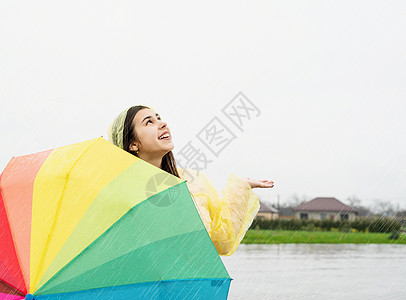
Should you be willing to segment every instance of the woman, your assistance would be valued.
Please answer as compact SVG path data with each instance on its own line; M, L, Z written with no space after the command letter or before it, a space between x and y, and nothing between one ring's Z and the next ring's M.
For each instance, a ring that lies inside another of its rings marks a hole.
M253 192L251 188L270 188L274 186L272 181L243 178L231 174L223 191L224 199L220 197L219 193L205 174L188 168L182 169L177 167L172 151L174 147L170 130L167 125L155 111L146 106L139 105L131 107L118 115L108 128L108 137L109 141L128 152L177 177L185 179L201 218L219 254L228 256L234 253L253 220L259 209L259 203L257 195Z

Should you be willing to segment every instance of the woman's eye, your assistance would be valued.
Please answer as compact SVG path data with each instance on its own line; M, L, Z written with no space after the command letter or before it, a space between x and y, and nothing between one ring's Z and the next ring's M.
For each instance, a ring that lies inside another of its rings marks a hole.
M153 123L151 122L153 121L149 120L145 123L148 124L148 122L149 122ZM156 118L159 120L161 120L161 117Z

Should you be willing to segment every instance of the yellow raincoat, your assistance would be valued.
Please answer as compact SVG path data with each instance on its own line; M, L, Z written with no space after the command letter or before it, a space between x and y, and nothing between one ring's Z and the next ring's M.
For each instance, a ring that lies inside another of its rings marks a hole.
M210 237L219 254L223 256L229 256L233 254L237 248L251 224L260 207L258 197L253 191L248 182L235 174L231 173L225 187L222 191L224 197L221 197L217 190L207 176L203 172L185 168L177 168L180 176L187 181L187 184L198 211Z

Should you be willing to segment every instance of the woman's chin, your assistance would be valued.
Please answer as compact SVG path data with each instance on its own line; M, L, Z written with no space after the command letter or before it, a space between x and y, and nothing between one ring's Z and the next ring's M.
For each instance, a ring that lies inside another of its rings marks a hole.
M165 152L167 153L173 150L174 149L174 145L173 144L171 145L167 145L167 147L165 147Z

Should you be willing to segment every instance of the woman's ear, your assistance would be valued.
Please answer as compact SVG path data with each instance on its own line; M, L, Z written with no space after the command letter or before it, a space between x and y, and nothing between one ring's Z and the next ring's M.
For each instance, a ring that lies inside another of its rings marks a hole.
M132 151L138 151L138 147L136 146L135 142L132 142L129 147L129 150Z

